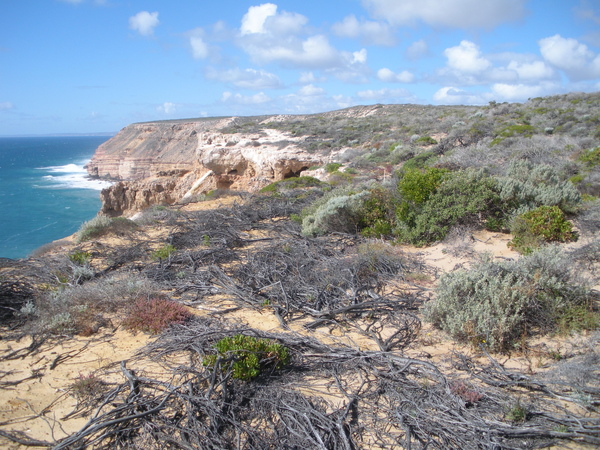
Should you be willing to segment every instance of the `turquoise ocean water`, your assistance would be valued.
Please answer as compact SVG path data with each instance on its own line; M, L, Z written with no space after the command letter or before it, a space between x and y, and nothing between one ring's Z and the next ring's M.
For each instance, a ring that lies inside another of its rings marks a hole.
M110 138L106 136L71 136L67 137L0 137L0 257L9 258L23 258L42 245L74 233L82 223L94 217L101 206L99 195L101 189L110 184L104 181L89 179L83 167L90 159L98 146Z

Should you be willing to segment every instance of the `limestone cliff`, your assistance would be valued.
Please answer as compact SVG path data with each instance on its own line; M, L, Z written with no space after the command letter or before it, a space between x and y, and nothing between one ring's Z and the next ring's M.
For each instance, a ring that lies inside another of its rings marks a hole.
M172 204L192 195L218 188L254 191L271 182L298 175L311 166L323 163L325 158L305 150L303 144L307 136L298 137L273 128L259 127L242 133L235 126L237 118L214 118L140 123L127 126L114 137L100 146L87 167L90 176L118 181L113 186L102 191L101 197L103 202L102 212L109 215L117 215L135 212L155 204ZM282 120L275 116L264 118L265 123Z

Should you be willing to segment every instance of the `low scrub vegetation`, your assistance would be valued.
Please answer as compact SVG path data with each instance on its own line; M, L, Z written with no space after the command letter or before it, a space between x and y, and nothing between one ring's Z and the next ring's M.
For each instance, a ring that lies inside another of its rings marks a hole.
M215 345L216 354L207 355L204 359L203 364L213 370L219 370L225 373L231 372L231 376L235 379L249 381L268 371L280 369L289 363L290 356L287 348L276 342L251 336L239 334L219 340Z
M110 217L99 215L92 219L84 223L80 228L76 234L76 241L80 243L109 234L125 234L134 230L139 226L133 221L123 217L110 218Z
M424 313L426 319L447 332L454 338L462 342L469 342L476 346L484 345L494 351L506 352L516 349L523 339L534 334L575 330L579 329L586 323L594 328L597 324L597 313L594 309L592 291L568 269L571 265L566 254L555 246L547 246L517 261L499 262L484 258L470 269L447 273L440 280L436 293L436 298L425 306Z

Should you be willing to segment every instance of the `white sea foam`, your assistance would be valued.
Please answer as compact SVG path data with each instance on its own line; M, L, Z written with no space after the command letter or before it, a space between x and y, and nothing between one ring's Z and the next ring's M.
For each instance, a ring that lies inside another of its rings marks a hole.
M76 164L72 163L66 165L41 167L37 170L42 170L57 175L46 175L42 177L48 184L42 187L52 188L77 189L86 189L101 190L104 188L109 187L112 183L108 181L95 179L90 178L83 164Z

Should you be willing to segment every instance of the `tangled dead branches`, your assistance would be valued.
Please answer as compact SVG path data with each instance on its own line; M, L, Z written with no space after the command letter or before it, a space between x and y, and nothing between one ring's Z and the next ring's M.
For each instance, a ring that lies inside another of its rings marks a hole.
M174 329L147 347L142 354L122 368L126 381L109 392L83 429L58 443L56 449L95 447L106 448L258 449L281 448L293 449L426 448L453 449L476 448L532 448L566 438L598 444L598 421L580 420L576 424L573 417L536 414L532 405L527 424L512 423L505 417L506 405L510 400L506 393L487 384L480 384L470 402L432 363L385 351L362 351L341 344L329 345L308 337L291 333L272 334L212 319L199 319ZM233 378L231 371L207 367L203 362L206 355L211 354L217 340L238 334L273 340L288 348L292 356L290 364L278 371L261 374L255 381L243 381ZM173 375L169 380L163 380L130 370L143 358L152 358ZM567 424L564 429L557 429L556 423ZM555 394L548 387L541 391Z

